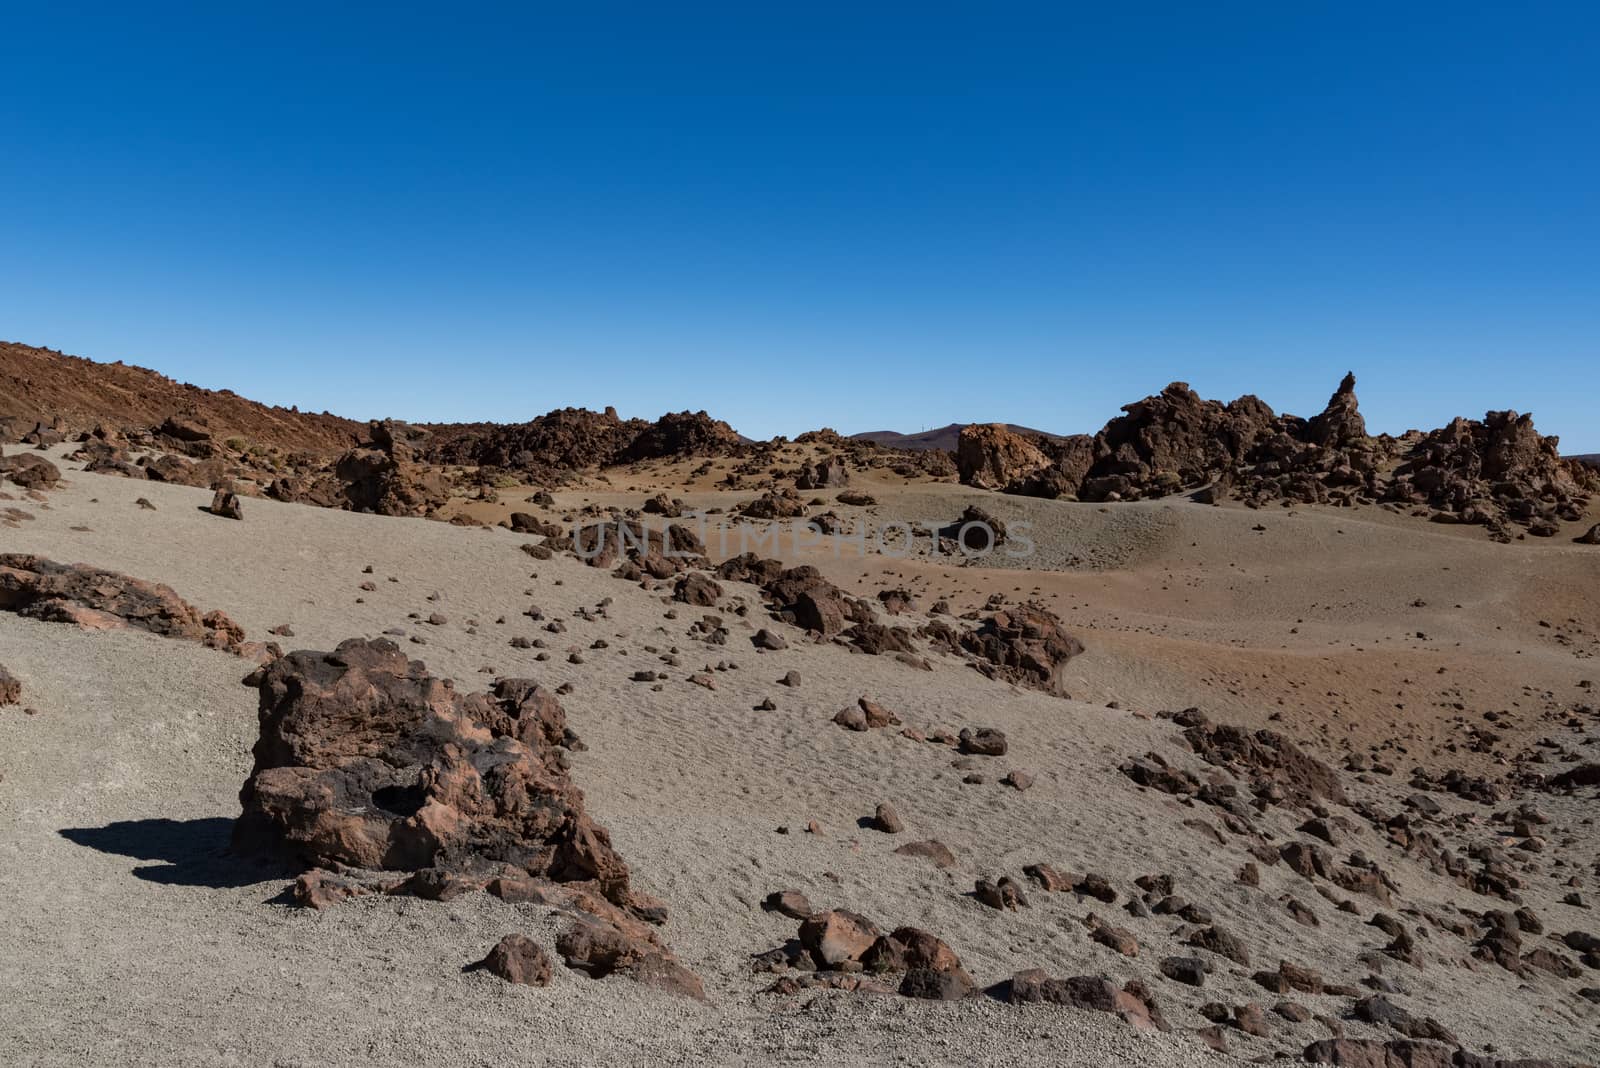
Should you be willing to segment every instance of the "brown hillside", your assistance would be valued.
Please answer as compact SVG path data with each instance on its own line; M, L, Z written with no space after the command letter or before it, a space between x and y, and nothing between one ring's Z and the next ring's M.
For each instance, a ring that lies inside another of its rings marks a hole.
M154 371L120 362L102 363L20 343L0 342L0 437L15 436L32 429L33 422L60 419L72 429L88 429L99 423L115 427L153 427L177 412L198 415L219 439L235 435L260 444L315 451L342 451L364 438L367 425L325 413L315 414L255 403L227 390L215 391L177 382ZM7 421L13 434L4 433Z

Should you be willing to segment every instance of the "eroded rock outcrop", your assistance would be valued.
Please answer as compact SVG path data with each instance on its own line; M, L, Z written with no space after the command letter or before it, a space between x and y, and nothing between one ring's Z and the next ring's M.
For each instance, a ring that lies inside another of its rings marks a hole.
M956 452L956 466L962 483L980 488L1002 489L1048 466L1049 460L1041 450L1026 438L1009 430L1001 424L969 424L960 431Z
M346 505L349 509L391 516L423 517L449 500L448 488L440 474L418 462L414 445L421 440L410 428L390 420L370 424L370 444L346 452L336 461L334 470L343 487Z
M1249 781L1260 796L1281 798L1303 806L1320 799L1344 805L1347 801L1338 772L1327 764L1307 754L1286 737L1270 730L1250 731L1233 725L1200 723L1188 728L1184 736L1196 753L1209 763L1228 768Z
M492 693L461 693L385 640L350 639L331 652L297 651L256 672L246 681L260 691L255 763L240 795L243 811L234 828L233 847L244 854L271 854L313 868L296 883L295 898L318 908L363 893L407 893L438 900L481 889L509 901L531 902L581 913L581 930L557 944L566 960L598 977L616 970L646 982L694 994L699 982L677 965L650 925L665 922L665 907L630 886L628 868L603 829L586 814L582 795L566 772L566 750L576 744L555 694L530 679L500 679Z
M0 554L0 609L35 619L75 624L84 630L139 629L169 637L200 642L212 647L250 656L263 652L263 647L244 643L244 631L220 611L204 614L177 595L170 587L83 564L63 564L30 554Z
M501 680L494 693L462 694L385 640L351 639L332 652L295 651L256 673L248 681L260 691L260 730L252 772L241 792L243 811L234 831L235 845L247 852L279 852L311 865L411 871L430 869L487 881L509 873L542 876L558 882L591 882L606 899L621 907L632 906L627 866L611 847L607 833L586 817L582 796L563 769L559 748L567 743L565 712L551 693L528 680Z
M984 621L976 630L963 634L960 639L962 647L977 658L977 667L988 676L1056 694L1063 693L1061 670L1068 660L1084 651L1082 643L1065 630L1059 618L1038 604L1027 604L997 612Z
M1136 500L1194 491L1205 504L1232 498L1256 507L1275 502L1411 507L1434 521L1482 525L1499 541L1518 535L1553 536L1563 523L1582 520L1590 496L1600 492L1600 472L1560 456L1557 439L1538 434L1529 415L1489 411L1482 420L1458 419L1438 430L1396 438L1369 435L1358 405L1355 376L1347 373L1321 413L1309 419L1276 414L1262 400L1248 395L1228 403L1200 398L1186 383L1172 383L1161 392L1129 405L1094 436L1040 441L1046 460L1003 464L993 458L1008 454L1000 439L975 434L963 480L1005 492L1051 498L1072 496L1091 501Z

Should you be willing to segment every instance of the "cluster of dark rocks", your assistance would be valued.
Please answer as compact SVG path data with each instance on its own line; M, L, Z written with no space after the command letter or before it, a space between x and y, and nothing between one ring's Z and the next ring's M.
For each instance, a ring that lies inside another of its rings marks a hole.
M601 413L575 408L558 409L522 424L471 424L432 428L436 435L426 457L433 463L496 468L530 476L542 484L556 485L573 471L657 459L738 455L746 443L727 423L713 419L705 411L670 413L653 422L639 419L621 420L613 407Z
M1478 524L1502 541L1520 531L1546 537L1583 516L1590 495L1600 492L1600 475L1591 467L1560 457L1557 438L1538 434L1529 415L1489 411L1482 421L1461 419L1433 432L1369 436L1356 397L1354 375L1347 375L1323 411L1310 419L1278 414L1258 398L1249 395L1228 403L1201 399L1186 383L1173 383L1160 393L1127 406L1097 434L1030 440L997 425L971 425L962 430L957 450L958 473L965 484L1023 495L1091 501L1139 500L1193 491L1202 502L1236 499L1257 507L1273 502L1382 505L1415 512L1439 522Z

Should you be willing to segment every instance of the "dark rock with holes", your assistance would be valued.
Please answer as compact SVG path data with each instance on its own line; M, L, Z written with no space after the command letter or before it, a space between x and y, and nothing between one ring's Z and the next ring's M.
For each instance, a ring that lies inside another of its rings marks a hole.
M582 795L568 778L563 747L573 741L556 696L532 680L502 680L492 693L462 694L386 640L350 639L331 652L297 651L256 672L247 682L259 689L259 731L253 768L240 794L243 811L234 828L233 843L241 853L274 853L309 865L417 873L421 882L462 882L484 888L497 879L574 883L601 903L599 914L608 921L647 918L654 904L630 888L628 868L603 829L585 813Z

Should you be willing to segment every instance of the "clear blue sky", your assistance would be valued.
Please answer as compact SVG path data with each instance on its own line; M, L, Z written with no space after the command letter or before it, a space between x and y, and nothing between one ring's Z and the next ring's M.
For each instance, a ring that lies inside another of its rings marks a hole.
M1593 5L1273 3L1128 5L438 5L122 7L11 5L0 21L0 337L149 365L185 381L359 417L522 420L559 405L616 406L627 416L703 407L759 438L829 424L845 432L997 418L1057 431L1094 430L1122 404L1182 378L1210 397L1254 391L1279 410L1314 413L1348 368L1357 371L1369 426L1393 432L1499 406L1528 410L1571 451L1600 451L1600 15Z

